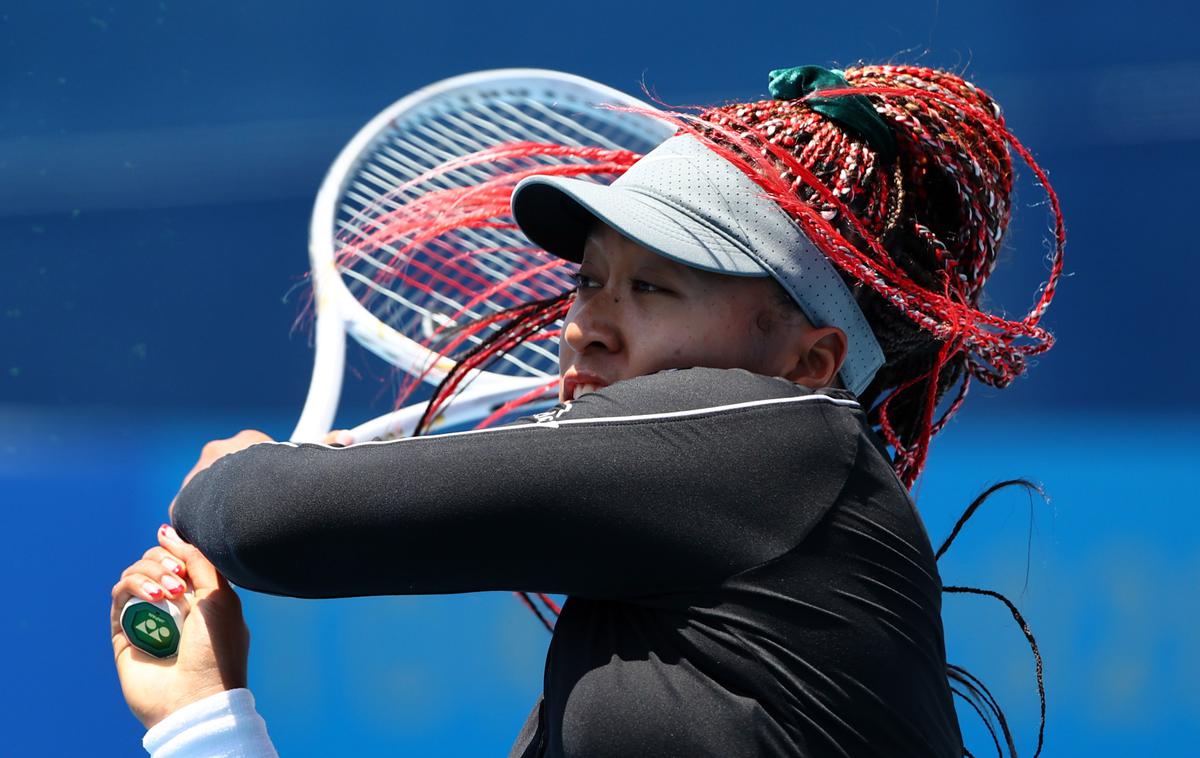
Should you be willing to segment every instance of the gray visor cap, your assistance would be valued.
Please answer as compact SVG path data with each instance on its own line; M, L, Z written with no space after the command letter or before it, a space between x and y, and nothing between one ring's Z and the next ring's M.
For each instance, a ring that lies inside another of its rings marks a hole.
M610 185L563 177L533 176L520 181L512 195L512 211L518 226L534 244L566 260L580 262L588 230L596 218L635 242L667 258L704 270L736 276L774 276L815 326L839 326L847 336L850 349L840 374L846 388L861 394L883 362L883 354L855 299L832 265L789 216L742 171L689 135L676 135L652 150Z

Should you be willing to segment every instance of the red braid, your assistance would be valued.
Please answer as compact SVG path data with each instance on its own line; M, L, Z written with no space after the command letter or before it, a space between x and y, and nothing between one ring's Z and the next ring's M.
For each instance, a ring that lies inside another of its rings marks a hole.
M963 404L971 377L1004 388L1025 370L1027 359L1052 347L1054 337L1038 324L1053 296L1061 272L1065 234L1059 202L1042 169L1006 127L998 107L985 93L954 74L913 66L867 66L844 71L849 88L819 90L823 99L844 95L866 95L896 137L898 156L884 161L866 141L809 107L806 98L737 103L690 114L673 113L680 125L747 173L767 195L789 213L860 294L860 301L888 360L862 398L893 450L897 472L910 487L922 470L931 438ZM982 311L978 303L1010 219L1013 171L1009 147L1024 159L1047 192L1056 220L1054 256L1050 275L1029 313L1015 321ZM935 405L956 383L960 386L942 417L935 419Z

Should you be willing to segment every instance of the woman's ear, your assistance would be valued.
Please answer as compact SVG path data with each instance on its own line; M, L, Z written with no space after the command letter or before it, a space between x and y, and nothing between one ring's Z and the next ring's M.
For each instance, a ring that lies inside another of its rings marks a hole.
M843 331L838 327L806 328L796 344L796 360L794 366L784 377L794 382L814 389L834 385L839 371L846 357L848 349L848 341Z

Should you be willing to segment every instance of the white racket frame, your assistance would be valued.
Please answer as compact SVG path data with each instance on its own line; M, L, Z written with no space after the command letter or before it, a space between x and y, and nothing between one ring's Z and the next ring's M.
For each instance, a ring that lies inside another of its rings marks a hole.
M435 99L472 90L520 87L551 89L579 102L648 108L648 104L612 88L575 75L545 69L496 69L452 77L432 84L403 97L374 117L352 138L335 159L317 193L310 224L309 254L316 322L313 372L303 411L290 439L294 442L319 442L331 429L341 396L347 332L373 353L411 375L421 375L433 385L441 381L455 364L451 359L434 352L390 327L365 308L345 285L336 265L334 235L339 202L358 165L395 120ZM465 380L466 387L439 415L437 425L453 425L484 417L502 403L528 393L547 383L546 377L520 377L473 369ZM427 404L421 402L379 417L349 430L355 442L411 435ZM673 127L652 117L613 111L645 126L648 139L660 141L672 135Z

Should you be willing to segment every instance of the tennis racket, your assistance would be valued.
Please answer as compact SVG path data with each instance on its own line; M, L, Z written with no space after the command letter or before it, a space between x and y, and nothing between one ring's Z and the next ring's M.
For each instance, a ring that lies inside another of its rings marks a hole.
M671 135L675 128L646 114L647 106L634 98L581 77L546 70L508 69L467 74L432 84L396 102L365 125L336 158L316 197L310 228L310 265L316 318L314 367L307 398L291 441L318 441L330 430L341 393L347 335L411 378L400 394L403 401L417 392L419 384L437 385L454 365L450 347L467 347L487 338L488 328L463 336L464 326L515 305L560 293L573 286L571 266L534 247L515 226L507 207L513 186L525 174L557 171L608 182L630 162ZM470 371L453 402L440 410L435 425L444 427L481 419L514 398L548 399L557 396L557 338L525 341L485 370ZM355 442L408 436L427 407L414 403L349 430ZM486 152L499 146L509 146L496 155ZM603 106L633 107L642 113Z
M675 131L670 123L654 118L646 103L584 78L545 69L504 69L461 75L432 84L400 99L368 122L336 157L317 194L311 219L309 251L315 330L314 368L302 413L290 439L294 442L318 442L330 431L341 397L347 334L404 375L396 410L350 429L354 442L410 436L427 409L427 401L404 403L424 386L438 385L455 365L452 353L482 342L496 326L477 326L508 308L559 294L573 286L571 265L534 247L515 226L508 209L511 192L521 177L536 173L556 173L607 182ZM485 369L470 369L450 402L440 407L430 429L486 420L504 407L553 403L558 382L556 329L530 340L506 352ZM173 657L178 643L180 612L168 601L148 602L134 598L122 610L123 625L132 644L157 657ZM525 593L516 593L547 627L551 626ZM559 610L550 598L539 595L554 613Z

